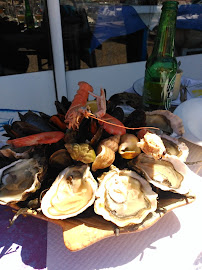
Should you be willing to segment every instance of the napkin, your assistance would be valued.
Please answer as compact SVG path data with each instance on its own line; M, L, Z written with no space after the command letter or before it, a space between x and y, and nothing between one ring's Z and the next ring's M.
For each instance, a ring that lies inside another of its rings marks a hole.
M182 76L181 79L181 84L182 86L187 88L187 100L188 100L195 97L202 97L202 80L196 80ZM131 88L128 89L124 92L134 93L134 91L142 95L144 79L138 79ZM177 99L172 101L172 105L177 105L181 104L180 96L180 92Z
M198 97L202 97L202 80L195 80L191 78L189 78L182 76L181 81L181 86L187 88L187 100L191 99L192 98ZM172 101L172 105L180 105L181 103L180 96L180 92L177 99Z
M189 94L192 97L190 98L198 97L202 97L202 80L195 80L188 78L184 78L181 83L181 84L186 86Z

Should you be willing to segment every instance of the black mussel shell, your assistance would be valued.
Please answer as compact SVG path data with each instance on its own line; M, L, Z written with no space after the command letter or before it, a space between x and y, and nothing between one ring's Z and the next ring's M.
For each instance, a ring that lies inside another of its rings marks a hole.
M137 109L135 110L125 118L124 123L125 126L128 127L138 128L139 127L145 127L146 123L146 116L145 112L141 109ZM138 130L129 130L126 132L131 133L137 134L135 133L138 132Z

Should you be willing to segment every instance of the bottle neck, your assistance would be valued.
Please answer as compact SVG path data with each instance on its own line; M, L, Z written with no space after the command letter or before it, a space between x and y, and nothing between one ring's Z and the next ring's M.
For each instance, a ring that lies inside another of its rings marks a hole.
M29 0L25 0L25 9L29 11L31 14L31 10Z
M29 0L25 0L25 19L27 26L28 29L34 29L35 27L35 25L32 11L30 5Z
M168 1L170 2L165 2L163 6L159 24L153 50L152 54L153 56L172 57L174 56L174 50L175 32L176 26L177 10L178 2Z

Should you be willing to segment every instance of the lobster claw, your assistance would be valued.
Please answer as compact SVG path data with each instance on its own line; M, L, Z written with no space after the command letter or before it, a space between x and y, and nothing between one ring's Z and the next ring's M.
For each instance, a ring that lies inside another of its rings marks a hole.
M50 132L44 132L23 137L11 140L7 140L7 144L10 144L15 147L21 147L37 145L42 144L50 144L55 143L64 138L64 133L60 131L54 131Z

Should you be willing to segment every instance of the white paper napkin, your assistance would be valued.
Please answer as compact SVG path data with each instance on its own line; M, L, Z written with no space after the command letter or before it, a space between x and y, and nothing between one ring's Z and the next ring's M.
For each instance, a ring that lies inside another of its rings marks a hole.
M187 87L187 100L188 100L194 97L202 97L202 80L196 80L182 76L181 79L181 85L185 87ZM138 93L140 95L142 95L144 80L143 78L139 79L138 79L131 88L128 89L124 92L134 93L134 91ZM179 94L177 99L172 101L172 105L177 105L181 104L180 98L180 94Z

